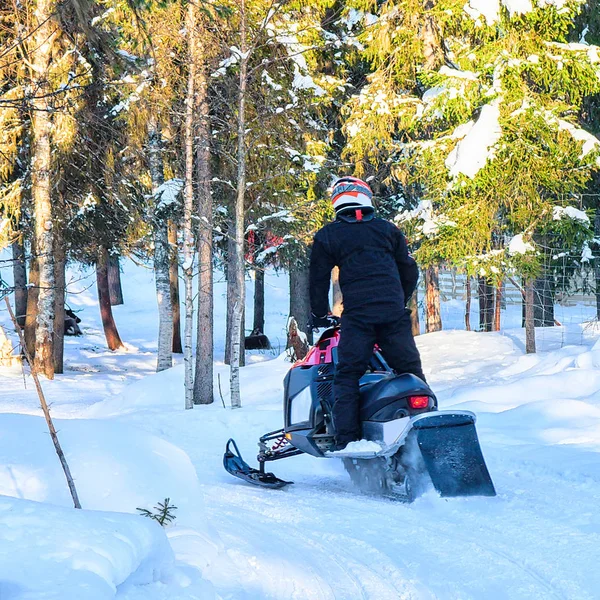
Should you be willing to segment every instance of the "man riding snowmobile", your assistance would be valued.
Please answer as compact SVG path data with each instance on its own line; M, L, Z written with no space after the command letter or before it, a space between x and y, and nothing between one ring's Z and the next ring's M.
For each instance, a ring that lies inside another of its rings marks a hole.
M245 462L234 440L228 440L223 458L224 467L228 473L248 483L266 488L283 488L293 482L279 478L265 469L268 463L302 455L331 459L341 458L353 482L365 492L383 494L410 502L431 485L443 497L480 495L491 496L496 494L480 446L475 426L476 414L463 410L439 410L437 398L425 381L405 304L416 287L418 272L415 262L409 255L404 237L396 227L374 215L371 188L362 180L345 176L334 184L332 197L337 219L316 233L311 259L311 303L314 326L327 327L305 357L291 365L283 383L283 427L259 437L258 470ZM341 329L337 327L339 319L330 314L328 300L331 269L339 265L344 304Z
M344 302L344 311L341 319L342 335L338 349L338 363L334 380L334 401L332 413L336 450L352 451L361 437L359 381L367 370L374 346L378 346L390 367L399 373L410 373L425 381L419 353L412 334L410 313L405 307L417 284L418 268L413 258L409 255L405 238L399 229L388 221L376 217L372 202L373 191L365 181L352 177L342 177L334 183L331 196L336 215L335 221L322 228L315 236L311 254L310 271L310 296L313 327L328 327L336 323L337 317L331 315L328 298L332 270L336 265L340 271L340 284Z

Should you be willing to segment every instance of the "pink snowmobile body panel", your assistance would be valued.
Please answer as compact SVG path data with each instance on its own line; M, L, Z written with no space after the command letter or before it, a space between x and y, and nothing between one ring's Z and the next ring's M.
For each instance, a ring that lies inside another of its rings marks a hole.
M312 366L322 364L333 363L333 356L332 352L334 348L338 346L340 338L340 332L339 328L326 330L313 347L311 347L307 355L302 360L296 361L292 368L296 368L302 366Z

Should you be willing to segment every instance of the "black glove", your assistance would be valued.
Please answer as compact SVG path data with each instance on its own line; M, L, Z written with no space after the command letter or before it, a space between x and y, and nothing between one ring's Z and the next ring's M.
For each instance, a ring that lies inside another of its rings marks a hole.
M341 321L340 317L330 314L321 317L311 314L311 324L313 328L326 328L339 326Z

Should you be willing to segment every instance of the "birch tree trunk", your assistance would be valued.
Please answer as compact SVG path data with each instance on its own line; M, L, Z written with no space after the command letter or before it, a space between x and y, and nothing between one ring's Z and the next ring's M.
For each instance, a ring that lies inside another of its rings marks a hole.
M31 59L33 73L32 128L31 174L31 192L35 225L34 229L35 245L38 255L39 281L35 342L35 361L37 371L52 380L54 373L53 341L55 282L54 277L52 208L51 193L51 131L52 127L50 97L49 68L52 57L52 49L57 31L57 25L52 17L55 10L55 0L38 0L34 16L34 24L37 28L33 37L33 48Z
M173 327L172 352L178 354L183 354L181 334L181 314L180 303L179 280L178 242L177 237L177 224L170 220L169 225L170 268L170 279L171 301L173 316Z
M186 24L188 40L188 78L185 105L184 135L185 163L184 198L183 235L183 255L184 259L183 268L185 291L184 353L184 365L185 409L193 409L193 372L194 368L192 350L193 318L193 277L194 255L194 242L192 221L194 198L193 178L194 166L194 119L196 64L195 58L196 52L196 13L197 7L191 1L188 5Z
M124 346L121 340L113 316L108 281L108 252L105 247L101 247L98 254L98 258L96 266L96 276L100 309L103 327L108 347L112 352Z
M526 341L526 353L536 353L535 325L534 316L535 305L534 307L535 297L535 293L533 280L529 279L525 281L525 319Z
M148 159L155 205L153 224L154 228L154 269L159 319L157 363L156 369L158 373L172 367L172 354L173 320L171 300L170 261L170 249L168 237L168 219L160 205L160 199L157 195L157 190L164 182L164 171L160 127L156 119L151 118L148 124Z
M196 358L193 400L195 404L211 404L214 400L213 377L213 260L213 208L210 177L210 115L209 111L207 71L204 58L204 47L197 54L198 61L197 72L197 113L199 117L196 139L198 146L196 151L197 163L196 169L198 186L198 214L199 218L198 237L198 304Z
M239 379L240 358L244 350L242 338L242 325L245 302L244 253L244 209L246 178L246 125L245 112L248 62L246 32L246 0L241 0L240 7L240 49L241 53L240 62L238 113L237 190L234 213L234 254L233 269L230 274L232 278L232 313L231 340L230 389L231 407L236 408L241 407L241 401Z
M15 313L17 321L20 327L24 328L27 310L27 297L28 293L27 286L27 275L25 255L25 251L21 241L17 241L12 244L13 272L14 287L15 289L14 295Z
M440 306L439 273L439 266L431 266L426 269L425 279L426 291L426 333L428 333L442 330L442 324Z
M53 348L54 358L54 372L61 374L64 372L64 333L66 280L65 273L66 259L64 241L55 235L54 268L55 266L55 311Z
M231 343L233 338L231 331L233 319L233 312L236 295L236 288L237 284L231 273L235 272L235 240L234 225L230 221L228 231L228 247L226 271L227 271L227 289L226 300L227 306L226 329L226 335L225 354L224 361L226 365L231 365ZM245 311L242 311L240 331L240 341L243 344L245 337ZM245 366L245 355L241 352L240 359L240 366Z
M120 261L118 256L109 256L108 269L109 288L110 294L111 305L115 306L124 304L123 294L121 281L120 268Z
M501 330L501 311L502 305L503 287L503 283L501 280L496 287L495 294L494 320L493 330L497 332Z
M264 314L265 304L265 273L263 268L259 267L255 269L255 279L254 300L253 331L257 331L264 334L265 318Z

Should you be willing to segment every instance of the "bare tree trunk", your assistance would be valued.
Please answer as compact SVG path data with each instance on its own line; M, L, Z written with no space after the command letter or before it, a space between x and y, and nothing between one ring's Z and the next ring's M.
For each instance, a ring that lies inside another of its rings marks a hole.
M14 294L15 312L17 321L20 327L24 328L27 310L27 275L25 253L22 241L15 241L12 245L13 271L14 286L15 290Z
M416 336L420 335L420 321L419 317L418 296L418 288L415 289L409 301L408 308L410 312L411 322L411 327L412 335Z
M21 345L26 358L30 366L31 375L34 380L40 403L54 447L61 464L69 489L75 509L81 509L81 505L78 496L74 481L67 461L59 441L58 435L51 417L50 410L45 398L44 392L38 377L38 373L34 362L31 356L28 352L23 333L17 322L9 302L8 297L4 297L10 318L13 322L18 333Z
M235 283L232 279L233 275L231 270L234 262L234 240L233 225L230 219L227 224L227 260L225 268L225 273L227 282L226 289L226 329L225 350L224 361L226 365L231 365L231 343L232 339L231 330L232 324L233 304L232 300L233 296L233 290Z
M148 124L148 160L155 206L153 223L154 229L154 268L159 320L157 363L157 372L171 368L172 364L173 318L171 300L170 263L170 250L168 236L168 218L161 206L161 198L157 196L159 187L164 183L164 171L160 127L155 118L151 118Z
M305 336L303 331L299 329L298 325L295 318L291 316L288 321L287 342L286 347L290 355L291 360L294 362L305 358L310 348L307 338Z
M53 347L54 357L54 372L61 374L64 372L64 339L65 305L66 279L65 274L66 258L63 240L55 235L55 250L54 254L55 262L55 283L56 281L55 306L54 335Z
M109 256L108 269L108 274L109 286L111 305L114 306L124 304L123 294L121 281L120 268L120 261L118 256L113 256Z
M254 309L253 330L254 331L258 330L260 333L264 333L265 319L265 272L263 268L257 267L255 271Z
M228 237L228 245L227 264L226 268L227 274L227 295L226 299L227 307L225 352L224 362L229 366L231 363L231 343L233 338L231 331L233 319L233 309L235 304L234 300L236 296L235 289L237 284L230 274L235 261L235 245L234 228L232 223L230 223ZM245 338L245 313L243 310L242 315L242 323L240 329L240 337L243 338L242 344ZM245 352L240 357L240 366L245 366Z
M466 331L471 331L470 315L471 309L471 296L472 292L471 287L471 279L469 275L466 275L466 294L465 317L465 325Z
M439 274L439 266L431 266L426 269L425 279L426 291L426 333L438 331L442 329L440 305Z
M308 342L312 344L312 329L310 325L311 312L310 307L310 296L309 269L302 266L290 266L289 277L290 301L290 308L289 317L295 319L298 329L306 334Z
M35 247L32 243L32 256L30 261L29 278L29 284L27 300L27 306L25 324L25 341L29 355L33 357L35 354L35 342L38 304L39 286L39 276L38 261L35 250Z
M534 325L537 327L550 327L554 326L554 303L553 282L550 276L545 274L533 280L534 294Z
M110 296L108 280L108 252L105 247L101 247L98 254L98 258L96 268L96 276L100 309L103 327L108 347L112 352L124 346L120 338L113 315L110 300Z
M185 394L185 409L193 409L193 387L194 367L192 349L193 321L193 283L194 247L193 226L192 222L194 199L193 177L194 169L194 118L195 96L196 62L196 11L198 7L191 1L188 5L186 24L188 40L188 78L185 105L184 137L185 159L184 205L183 228L183 253L184 259L183 268L185 288L184 358L185 374L184 380Z
M494 316L494 325L493 330L497 332L501 330L501 311L502 305L503 287L503 283L501 280L496 287L495 307Z
M38 254L39 284L35 346L35 354L36 370L50 379L54 376L53 338L54 320L54 287L53 234L51 184L52 161L51 146L51 130L52 130L50 97L49 70L57 27L52 17L55 9L55 0L37 0L34 25L38 26L33 37L32 69L34 97L32 104L31 194L33 205L35 228L34 233L36 250Z
M597 314L596 318L600 321L600 256L597 256L594 262L595 286L596 304L596 308ZM595 212L594 226L594 230L596 238L600 238L600 208L597 208Z
M240 65L238 107L237 193L234 214L234 259L231 274L233 284L232 293L232 301L233 305L231 335L230 389L231 404L233 408L241 408L241 400L239 382L240 357L244 352L242 335L243 331L243 316L245 303L244 250L244 228L246 173L246 160L247 156L246 141L246 119L245 114L247 79L248 55L246 37L246 0L240 0Z
M341 316L343 312L343 298L339 281L339 268L335 266L332 272L331 278L332 284L332 289L333 303L332 312L334 315Z
M529 279L525 283L525 319L526 341L526 353L535 353L536 351L535 324L534 319L534 298L535 294L533 280Z
M494 311L494 290L492 285L488 283L485 277L478 277L478 284L479 310L479 321L480 331L488 332L492 331Z
M208 84L203 48L199 54L199 64L197 70L197 113L199 117L197 133L197 165L196 169L198 184L198 214L199 218L198 235L198 258L199 264L196 362L195 368L193 400L195 404L210 404L214 401L213 374L214 333L213 300L213 205L211 191L210 162L210 116L208 98Z
M183 354L181 334L181 312L180 303L179 280L178 248L177 233L177 224L170 220L169 225L170 266L170 282L171 300L173 316L173 327L172 352L178 354Z

